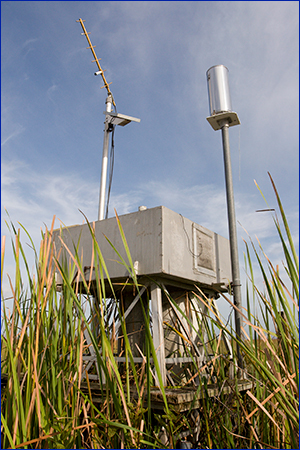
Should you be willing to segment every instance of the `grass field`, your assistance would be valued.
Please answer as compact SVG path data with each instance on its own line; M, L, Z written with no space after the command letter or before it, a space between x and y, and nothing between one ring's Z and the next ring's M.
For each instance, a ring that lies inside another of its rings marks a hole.
M75 274L84 274L79 256L74 257L72 264L66 267L60 264L51 239L54 223L46 230L36 255L35 273L31 273L20 237L20 230L10 223L15 261L14 282L11 282L11 294L14 300L11 314L2 306L1 365L3 383L1 393L1 448L177 448L190 445L194 448L298 448L299 432L299 291L299 273L298 258L280 200L274 185L280 220L274 217L274 222L285 257L284 267L289 279L289 286L282 281L278 270L259 247L250 240L245 245L245 264L249 279L246 291L247 309L241 311L244 322L240 344L248 377L254 386L241 394L233 381L231 393L224 394L222 390L228 378L228 361L222 356L227 348L221 346L220 335L226 335L231 342L236 343L238 339L230 326L220 325L212 311L206 319L206 326L214 361L209 368L209 378L201 378L201 368L195 363L193 371L199 374L199 388L205 396L196 409L178 413L168 404L166 394L168 387L163 385L152 337L150 318L145 308L145 358L142 364L134 363L128 334L120 311L125 362L122 367L116 363L117 338L107 317L108 307L103 276L106 271L105 262L92 230L97 278L96 286L99 303L97 314L98 329L96 335L91 316L87 317L82 306L85 301L92 311L92 299L87 283L84 294L80 292ZM84 378L86 361L92 347L94 351L94 374L100 376L98 391L101 401L94 401L89 377ZM150 393L156 373L164 410L159 412L152 407ZM129 269L136 294L141 288L135 274L125 236L122 237L128 260L120 260ZM253 259L259 264L264 287L263 293L253 275ZM213 375L219 394L210 398L207 394ZM57 291L55 276L57 269L63 277L62 292ZM5 239L2 240L1 280L4 272ZM26 272L21 273L21 260ZM257 308L260 319L253 313ZM191 379L187 387L194 385ZM136 391L132 395L132 384Z

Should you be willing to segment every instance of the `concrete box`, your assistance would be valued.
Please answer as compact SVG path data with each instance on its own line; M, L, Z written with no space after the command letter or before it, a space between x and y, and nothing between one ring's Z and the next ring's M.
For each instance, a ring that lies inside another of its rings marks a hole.
M229 240L191 221L163 206L153 208L124 215L119 217L135 267L137 275L164 278L171 280L184 281L190 284L199 283L206 286L213 286L225 289L231 281L231 269ZM94 222L95 230L95 235L106 264L110 278L114 280L127 279L128 273L124 265L117 263L120 259L106 239L107 237L115 248L127 262L128 261L116 219L116 217ZM83 267L91 267L93 241L87 224L54 230L54 240L57 251L62 245L59 236L62 232L62 239L74 255L74 245L79 244L78 253L82 259ZM70 258L64 248L60 260L63 256ZM94 272L91 279L95 279Z

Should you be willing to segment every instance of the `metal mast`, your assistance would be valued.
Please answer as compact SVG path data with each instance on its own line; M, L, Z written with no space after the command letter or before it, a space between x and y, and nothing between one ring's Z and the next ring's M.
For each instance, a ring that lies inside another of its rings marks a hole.
M102 165L100 185L99 201L98 216L98 220L104 220L105 200L106 190L107 174L108 160L109 138L110 127L109 126L109 116L106 116L105 120L105 124L103 146ZM111 83L107 83L104 73L100 65L100 59L98 59L93 46L89 37L89 33L87 32L82 19L81 18L77 21L81 24L83 30L82 34L86 36L89 45L90 46L86 48L90 48L95 59L91 62L96 62L99 70L95 75L101 75L105 85L101 88L106 87L107 91L106 108L106 112L110 113L112 104L116 107L116 105L109 87Z
M112 104L116 108L116 104L109 86L112 83L107 83L104 73L100 65L100 60L97 56L94 50L95 46L93 46L89 37L89 33L87 32L82 19L81 18L77 21L81 24L83 31L82 35L85 35L89 44L88 50L90 48L95 59L91 62L96 62L99 71L95 72L95 75L101 75L103 80L104 85L101 88L105 87L107 91L106 107L105 116L105 124L103 146L102 164L99 199L98 220L103 220L104 218L106 190L108 160L109 138L109 133L113 130L115 125L124 126L132 121L139 122L141 120L132 117L112 112Z
M240 272L239 265L236 220L234 198L232 176L230 152L229 139L229 127L241 124L237 114L231 110L231 103L228 78L228 69L222 65L210 67L207 73L208 90L209 96L210 112L211 116L206 118L214 130L222 129L222 137L226 188L227 206L231 260L234 304L236 305L235 312L235 322L236 334L239 340L241 339L241 329L242 317L240 312L242 303L241 292ZM238 368L243 369L243 363L239 345L237 344L237 352ZM240 369L238 375L242 375Z

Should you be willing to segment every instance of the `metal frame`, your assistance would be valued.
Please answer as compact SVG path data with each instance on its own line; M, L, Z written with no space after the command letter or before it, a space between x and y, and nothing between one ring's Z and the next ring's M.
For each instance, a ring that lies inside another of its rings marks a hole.
M162 381L165 386L167 385L167 378L174 384L171 376L166 366L174 364L183 364L195 362L202 364L205 356L190 338L190 334L181 320L180 314L169 299L169 302L179 322L179 327L188 339L196 354L192 357L185 356L181 357L166 357L165 350L164 330L163 319L162 292L168 300L169 295L168 291L163 283L154 283L152 282L142 288L140 292L133 300L131 304L125 312L123 320L125 320L136 305L138 301L148 287L150 290L150 295L152 315L152 332L153 342L156 352L160 372L162 377ZM232 347L227 337L223 334L223 339L229 353L229 357L230 369L229 378L233 378L233 374L234 360ZM88 370L96 360L96 354L93 348L90 348L90 355L84 356L82 359L88 363L85 370ZM210 297L215 310L216 318L222 325L219 311L214 298ZM136 363L143 363L145 358L141 353L141 356L135 356L131 359ZM115 357L116 362L121 363L126 362L126 357ZM154 384L158 387L160 383L154 369ZM88 344L92 347L91 339L85 334ZM121 322L118 322L115 329L116 334L121 325ZM153 358L149 358L152 365L154 362ZM209 360L204 362L209 363Z

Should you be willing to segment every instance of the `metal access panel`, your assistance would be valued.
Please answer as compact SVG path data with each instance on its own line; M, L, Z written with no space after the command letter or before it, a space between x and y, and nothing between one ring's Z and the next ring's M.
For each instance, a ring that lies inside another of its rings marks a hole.
M157 207L123 215L119 217L128 245L137 275L142 276L157 276L171 280L184 281L198 284L226 289L231 281L231 270L229 240L191 221L163 206ZM115 217L89 224L95 229L95 236L103 256L109 275L111 279L127 279L129 274L124 265L120 264L118 256L108 241L108 239L127 262L126 254L116 219ZM82 266L87 268L92 266L92 256L93 242L88 224L82 224L54 231L54 240L57 251L63 246L61 239L74 255L74 248L79 242L78 253L82 260ZM70 259L68 253L63 247L60 259L64 257ZM91 273L87 273L88 280ZM94 272L91 279L95 279Z

